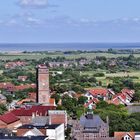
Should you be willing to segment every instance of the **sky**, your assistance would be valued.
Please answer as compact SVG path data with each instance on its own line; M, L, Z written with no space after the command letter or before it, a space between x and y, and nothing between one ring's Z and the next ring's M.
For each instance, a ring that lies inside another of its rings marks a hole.
M1 0L0 9L0 43L43 43L47 42L51 43L64 42L140 42L140 0Z

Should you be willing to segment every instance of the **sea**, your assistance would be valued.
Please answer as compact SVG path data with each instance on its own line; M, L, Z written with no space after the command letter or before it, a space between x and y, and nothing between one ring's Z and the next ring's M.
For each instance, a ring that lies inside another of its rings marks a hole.
M37 51L47 51L51 52L58 51L75 51L79 50L84 51L89 51L106 50L110 49L110 48L119 50L126 49L140 49L140 43L11 43L13 44L7 43L2 43L4 44L0 44L0 52L21 52L26 51L30 52Z

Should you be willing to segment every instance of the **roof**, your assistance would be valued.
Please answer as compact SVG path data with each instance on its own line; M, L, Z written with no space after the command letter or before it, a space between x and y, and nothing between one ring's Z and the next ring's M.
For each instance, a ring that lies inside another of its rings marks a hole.
M108 103L111 103L116 105L123 104L127 105L127 101L126 103L127 98L126 94L122 93L119 93L115 95L114 96L111 101L108 101Z
M35 127L31 130L27 131L24 135L25 136L30 136L28 135L33 136L44 136L44 134Z
M80 124L85 128L96 128L97 130L98 132L100 128L102 126L107 126L106 123L102 122L104 121L99 117L99 115L88 114L86 115L81 117L80 120Z
M47 69L47 66L45 64L41 64L36 67L43 69Z
M95 96L99 95L106 96L106 95L108 92L108 90L104 88L94 88L96 89L89 90L89 94L90 93L93 95L97 95Z
M32 124L38 126L43 126L45 124L49 124L49 117L43 116L37 116L32 119Z
M32 116L33 114L43 116L47 116L48 114L48 110L53 110L57 107L53 106L43 106L40 105L36 106L28 106L26 107L13 110L10 112L17 116Z
M123 137L127 135L129 135L133 140L135 137L135 132L114 132L114 137L118 139L118 140L122 140Z
M87 107L94 102L94 103L98 103L100 101L98 99L94 98L88 101L88 102L84 104L84 107Z
M48 137L46 136L39 136L25 137L18 137L14 136L16 137L0 137L0 140L43 140Z
M52 125L45 124L42 126L35 125L31 124L26 124L28 125L23 125L18 128L19 129L31 129L35 128L40 129L44 128L47 129L55 129L62 124L50 124Z
M130 89L129 89L125 88L127 89L122 89L121 92L128 95L132 98L134 93L135 93L135 91Z
M36 88L36 84L32 84L34 83L30 84L15 86L14 90L15 88L15 91L22 90L30 88Z
M30 88L36 88L36 84L33 83L31 84L22 85L16 86L11 83L7 82L8 83L0 83L0 87L1 89L5 89L15 91L22 90Z
M4 114L0 116L0 120L7 124L10 124L20 120L20 119L13 114L14 113L9 112L9 113Z

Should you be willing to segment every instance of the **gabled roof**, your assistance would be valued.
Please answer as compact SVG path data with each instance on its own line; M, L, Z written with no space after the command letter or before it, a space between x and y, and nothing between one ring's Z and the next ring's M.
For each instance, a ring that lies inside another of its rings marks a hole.
M36 128L35 127L31 130L27 131L24 135L25 136L44 136L44 134Z
M53 110L57 107L53 106L43 106L37 105L39 106L28 106L26 107L13 110L10 112L17 116L32 116L34 113L34 115L47 116L48 114L48 110Z
M96 88L92 90L89 90L89 94L90 93L93 95L97 95L95 96L99 95L106 96L108 92L108 90L104 88Z
M87 107L94 102L94 103L98 103L100 101L96 98L94 98L88 101L88 102L84 104L84 107Z
M127 135L129 135L133 140L135 137L135 132L114 132L114 137L118 139L119 140L123 140L121 139Z
M7 124L10 124L20 120L20 119L13 114L14 113L9 112L9 113L4 114L0 116L0 120Z

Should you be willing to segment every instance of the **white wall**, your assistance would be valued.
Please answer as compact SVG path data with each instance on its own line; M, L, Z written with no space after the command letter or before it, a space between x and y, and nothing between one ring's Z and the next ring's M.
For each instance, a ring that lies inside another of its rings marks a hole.
M56 129L47 129L47 136L50 138L48 139L59 140L65 140L64 129L64 124L59 125Z

